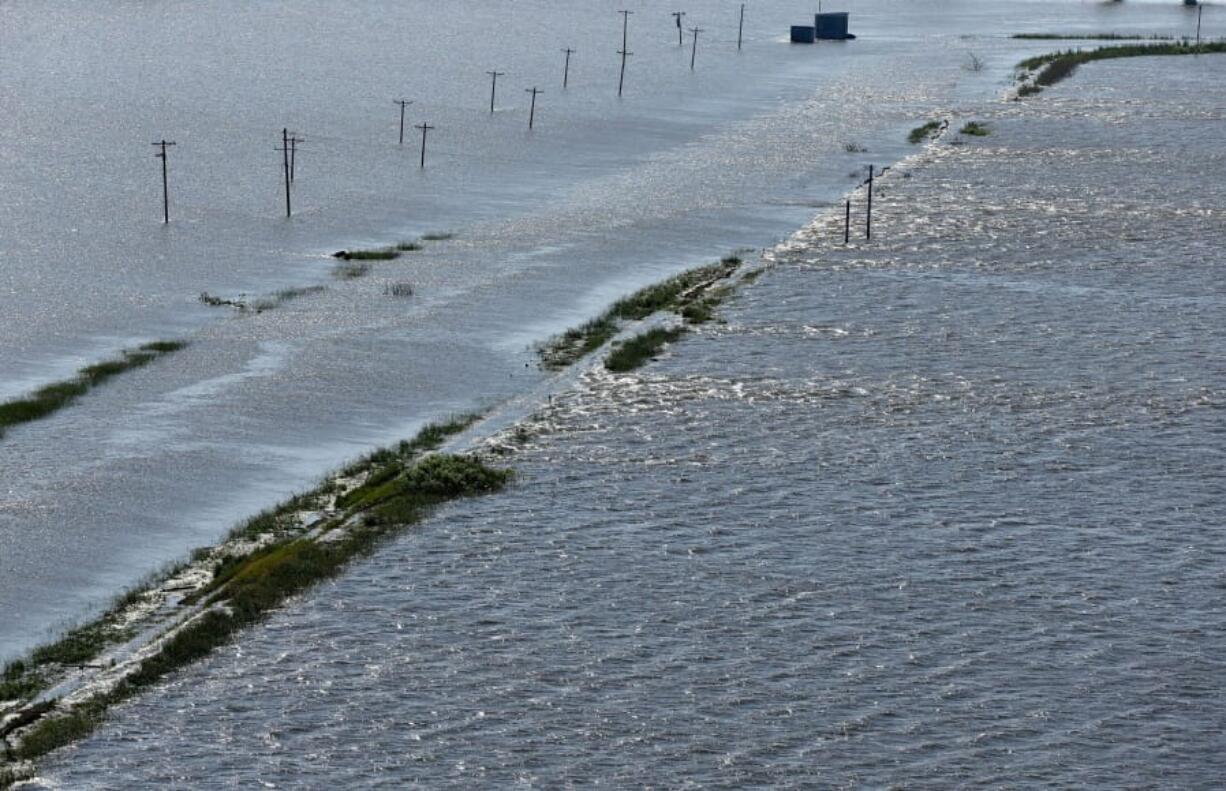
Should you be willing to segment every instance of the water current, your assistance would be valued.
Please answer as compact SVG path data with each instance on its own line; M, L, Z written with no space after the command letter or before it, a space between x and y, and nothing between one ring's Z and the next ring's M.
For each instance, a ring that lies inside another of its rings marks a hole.
M874 240L842 247L838 213L825 214L764 258L766 269L708 324L636 374L610 375L597 366L528 422L532 439L506 459L519 476L510 492L454 505L201 663L120 709L99 732L48 769L50 788L632 786L1215 788L1226 771L1226 640L1221 605L1226 586L1224 286L1218 246L1226 234L1225 62L1206 58L1120 61L1084 67L1073 80L1026 103L984 102L973 113L992 130L984 139L955 136L892 168L879 184Z
M686 24L704 27L693 72L667 15L645 2L631 2L626 95L615 96L622 19L602 2L487 2L162 2L52 0L0 4L0 367L0 399L12 398L143 341L173 337L191 341L188 349L103 387L49 419L8 430L0 445L0 659L12 658L105 604L113 594L346 461L452 412L492 406L541 382L529 345L588 317L623 292L736 248L773 246L853 185L869 163L885 164L909 153L905 131L949 107L992 99L1007 87L1015 60L1050 47L1006 38L1017 29L1191 33L1194 17L1173 4L863 0L851 4L856 42L805 47L786 43L786 29L813 10L778 1L747 9L744 48L734 48L738 4L704 0L689 5ZM457 236L345 281L331 276L334 249L388 244L433 231ZM311 284L328 288L255 317L199 303L200 292L238 299ZM277 147L283 126L306 138L297 156L293 220L284 219ZM162 227L159 166L149 142L170 137L171 225ZM414 124L433 124L427 168L419 169ZM534 131L526 130L526 87L543 86ZM396 97L410 99L408 140L398 146ZM488 70L503 70L495 114L488 113ZM567 90L558 85L565 45L577 49ZM411 300L386 295L400 281L413 285ZM972 51L987 67L968 69Z

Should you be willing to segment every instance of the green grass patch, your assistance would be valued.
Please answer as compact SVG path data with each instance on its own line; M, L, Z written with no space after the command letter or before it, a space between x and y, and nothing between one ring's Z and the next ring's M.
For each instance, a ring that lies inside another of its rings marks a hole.
M434 232L430 233L424 234L420 237L424 241L444 241L453 239L456 235L451 232Z
M0 701L20 700L29 699L46 687L45 678L35 669L22 660L18 660L9 663L0 674Z
M121 357L96 363L81 368L74 379L48 384L27 396L0 404L0 437L3 437L6 428L45 417L69 405L91 389L122 373L148 364L159 357L177 351L187 344L182 341L155 341L130 350L124 350Z
M1071 76L1081 64L1099 60L1134 57L1189 55L1226 52L1226 41L1219 40L1198 45L1184 41L1161 44L1142 44L1109 46L1091 50L1070 50L1037 56L1019 62L1019 68L1029 71L1039 70L1034 79L1034 84L1041 87L1053 85Z
M417 251L423 249L420 243L412 241L402 241L393 246L395 251L402 252L408 252Z
M675 341L685 333L685 328L653 328L630 339L615 347L606 359L605 366L607 370L618 373L631 371L643 365L657 355L665 345Z
M990 130L984 125L975 121L969 121L960 130L961 135L976 136L980 137L990 135Z
M1042 87L1029 83L1025 83L1020 85L1017 91L1018 97L1024 97L1040 93L1042 91Z
M930 121L911 130L908 135L908 142L912 144L918 144L925 141L937 131L941 126L941 121Z
M1019 33L1011 35L1011 38L1025 40L1173 40L1174 36L1162 34L1152 34L1148 35L1138 34L1102 33L1064 34L1056 33Z
M701 323L712 318L714 308L729 292L725 289L709 289L713 282L730 277L743 261L733 254L714 264L694 268L661 282L641 289L617 301L598 317L578 327L572 328L541 345L538 349L544 368L555 370L566 367L605 345L620 330L622 321L640 320L663 310L671 310L686 318L691 323Z

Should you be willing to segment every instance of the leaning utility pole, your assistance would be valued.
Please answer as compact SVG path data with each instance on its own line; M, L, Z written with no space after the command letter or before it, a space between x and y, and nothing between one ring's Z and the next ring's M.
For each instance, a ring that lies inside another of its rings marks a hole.
M621 10L617 12L623 16L623 46L618 52L621 56L621 65L619 77L619 81L618 96L621 97L623 92L626 58L633 53L629 52L627 44L628 40L628 16L634 12L630 10Z
M683 46L683 30L682 19L687 13L683 11L677 11L670 14L675 18L676 26L678 33L678 40L679 46Z
M544 92L536 87L528 89L525 89L525 92L530 92L532 96L529 123L528 127L531 131L533 127L535 106L536 96L540 93Z
M740 51L742 47L743 31L744 21L745 3L740 3L740 14L738 30L738 51Z
M421 154L420 167L424 169L425 159L427 131L434 128L436 128L426 123L420 125L416 125L415 128L420 129L422 133Z
M400 106L399 145L403 145L404 139L405 108L413 103L412 101L401 99L399 100L393 100L393 103Z
M160 152L154 155L162 160L163 189L164 201L164 224L169 224L168 193L168 176L167 153L167 147L176 145L175 141L167 141L164 139L152 145L160 147Z
M490 105L490 112L491 114L495 112L495 104L496 86L497 78L506 74L505 72L501 72L495 70L485 72L492 76L492 81Z
M703 31L703 29L696 27L690 29L693 34L693 44L691 60L691 70L693 71L695 67L696 50L698 34Z
M569 48L563 50L565 53L564 78L563 87L567 89L568 83L569 65L572 53L576 53L576 50Z

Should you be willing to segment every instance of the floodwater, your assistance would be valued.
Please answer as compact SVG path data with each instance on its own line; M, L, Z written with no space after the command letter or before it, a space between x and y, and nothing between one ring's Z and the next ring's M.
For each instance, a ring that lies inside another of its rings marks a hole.
M767 257L773 265L721 310L726 323L706 325L635 375L589 374L535 418L527 447L509 457L519 481L505 494L455 504L152 693L121 707L97 734L47 768L47 786L69 788L642 786L1192 788L1217 788L1226 770L1226 639L1221 606L1226 586L1226 442L1226 297L1218 247L1226 232L1225 61L1210 58L1121 61L1084 67L1075 79L1023 104L983 102L970 117L987 122L992 135L939 146L892 169L879 185L874 242L842 248L837 218L824 215Z
M0 660L18 655L72 621L99 610L116 592L352 458L454 412L491 407L540 382L530 345L585 319L626 291L739 248L769 247L785 238L855 183L869 163L884 165L910 152L904 133L939 110L994 98L1008 85L1011 63L1048 45L1007 39L1016 30L1190 32L1194 17L1170 4L855 1L856 42L792 47L782 34L808 12L782 2L750 4L742 51L735 50L737 4L704 0L690 5L686 22L702 28L694 71L669 17L645 2L631 2L625 96L616 96L622 18L602 2L484 2L158 2L42 0L0 3L0 399L13 398L148 339L183 338L188 349L116 380L48 419L12 429L0 442ZM350 281L333 277L333 250L388 244L430 233L456 234ZM328 286L256 317L207 306L198 295L253 299L288 287ZM295 157L294 218L284 218L279 141L285 127L305 139ZM169 155L172 224L161 225L160 166L150 142L176 141ZM542 86L534 130L526 129L527 87ZM397 97L410 100L406 145L399 146ZM420 168L416 124L430 124L426 169ZM574 48L569 87L561 91L562 47ZM486 70L504 70L493 115ZM413 285L411 300L386 295L400 281ZM971 51L988 64L981 72L967 69Z

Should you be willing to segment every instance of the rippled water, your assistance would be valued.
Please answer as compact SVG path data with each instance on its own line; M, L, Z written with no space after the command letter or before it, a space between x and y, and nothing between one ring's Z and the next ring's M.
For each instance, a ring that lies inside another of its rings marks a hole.
M770 257L773 266L722 310L726 323L707 326L636 375L592 373L535 420L536 437L511 458L519 480L509 493L455 505L152 694L124 706L100 732L50 768L48 784L65 787L660 785L668 786L1215 788L1226 770L1226 645L1221 606L1226 580L1224 477L1226 302L1216 245L1226 231L1222 60L1096 64L1032 103L981 107L991 136L936 148L882 179L873 244L841 248L833 219L821 219Z
M855 0L853 44L792 47L782 37L807 12L777 1L749 6L744 51L734 52L735 5L708 0L689 4L687 22L706 27L693 73L663 11L633 2L626 98L614 95L621 19L602 2L433 4L422 2L162 2L54 0L0 5L0 249L0 398L11 397L152 337L184 337L189 349L116 381L49 419L9 431L0 449L0 659L18 655L67 621L95 610L119 589L362 452L410 434L424 421L502 401L540 382L528 345L588 317L623 292L735 248L772 246L841 194L869 162L888 163L908 153L904 132L941 109L994 96L1008 84L1012 63L1049 45L1005 38L1018 29L1190 31L1193 17L1174 4ZM384 244L430 231L456 231L457 237L343 283L329 276L333 249ZM259 316L239 319L196 302L202 290L229 297L322 282L328 290ZM303 135L292 222L281 217L277 136L284 125ZM427 170L415 169L416 147L394 145L397 95L415 99L408 120L435 124ZM157 165L149 141L172 137L172 225L160 226ZM524 129L525 87L545 86L534 132ZM497 114L488 114L486 69L505 69ZM556 86L562 46L578 48L569 91ZM386 286L407 279L415 288L412 301L386 297ZM988 64L981 73L965 69L971 50Z

